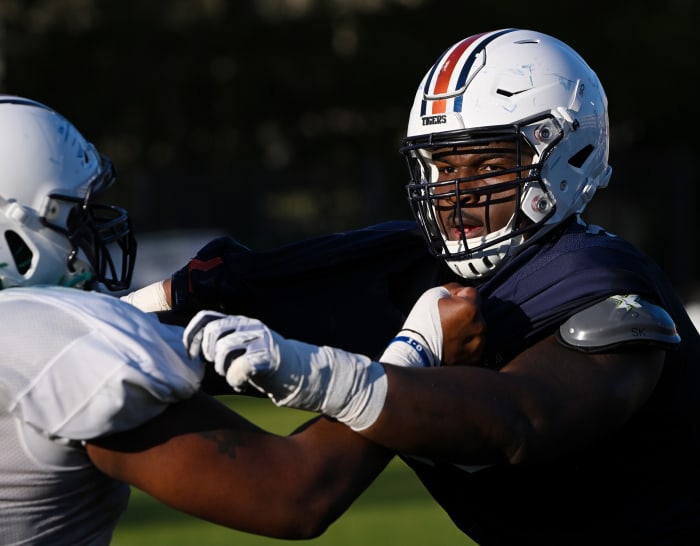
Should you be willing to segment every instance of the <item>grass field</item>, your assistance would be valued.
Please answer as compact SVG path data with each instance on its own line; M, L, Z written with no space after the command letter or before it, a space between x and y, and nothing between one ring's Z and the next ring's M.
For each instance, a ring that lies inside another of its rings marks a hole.
M425 491L413 473L400 460L395 459L378 479L322 537L302 543L317 546L368 546L398 544L405 546L432 544L441 545L474 544L458 530L441 509ZM228 530L179 513L134 489L129 508L114 536L113 546L231 546L271 546L294 542L262 537ZM236 410L258 424L274 432L287 433L309 417L309 413L276 408L269 401L232 396L229 402Z

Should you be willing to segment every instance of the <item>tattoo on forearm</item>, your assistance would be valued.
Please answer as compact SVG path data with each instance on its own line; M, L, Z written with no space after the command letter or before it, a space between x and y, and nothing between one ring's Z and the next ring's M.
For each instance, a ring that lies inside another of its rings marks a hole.
M236 447L239 446L245 445L238 432L234 430L219 430L215 431L205 431L200 433L201 436L212 441L217 445L218 451L232 459L236 458Z

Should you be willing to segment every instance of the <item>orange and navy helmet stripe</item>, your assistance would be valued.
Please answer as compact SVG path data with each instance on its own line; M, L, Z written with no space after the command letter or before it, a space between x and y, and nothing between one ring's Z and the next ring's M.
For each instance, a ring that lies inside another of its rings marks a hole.
M432 68L426 80L424 91L424 96L429 95L435 96L450 92L448 87L455 71L460 63L460 59L466 50L475 43L480 41L479 48L474 48L463 64L456 82L455 89L459 89L465 85L477 55L486 45L504 34L514 31L516 29L507 29L495 32L477 34L467 38L445 51ZM428 101L424 98L421 105L421 116L445 113L447 108L447 99L439 99ZM462 106L462 96L457 96L454 100L453 112L461 112ZM429 102L431 106L431 112L427 111Z

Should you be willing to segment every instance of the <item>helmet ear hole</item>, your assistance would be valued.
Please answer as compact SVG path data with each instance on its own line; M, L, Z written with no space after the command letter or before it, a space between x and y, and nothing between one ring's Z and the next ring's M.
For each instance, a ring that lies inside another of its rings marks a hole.
M5 238L14 261L18 272L23 275L30 269L32 262L33 254L31 250L19 234L13 231L5 231Z

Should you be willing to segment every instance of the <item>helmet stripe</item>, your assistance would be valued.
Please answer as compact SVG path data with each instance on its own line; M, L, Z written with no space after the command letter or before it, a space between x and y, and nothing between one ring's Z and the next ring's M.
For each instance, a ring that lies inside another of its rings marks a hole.
M433 90L433 95L443 94L447 92L451 78L464 51L484 34L477 34L461 41L456 46L442 64L437 76ZM447 100L442 99L433 102L432 114L445 113ZM474 55L472 54L467 64L472 65Z
M448 85L453 72L459 59L465 50L475 41L483 35L482 33L467 38L455 45L450 53L448 48L432 67L430 75L427 79L424 91L424 96L430 94L435 95L443 93L447 90ZM446 99L439 99L441 100L431 101L432 109L431 114L445 113L446 107ZM426 115L427 101L424 99L422 104L421 115ZM430 91L430 86L433 81L436 71L438 72L433 89L432 94Z
M464 63L458 77L455 89L459 89L465 85L469 74L476 58L476 54L483 49L486 45L502 35L515 30L510 28L495 32L477 34L464 39L453 47L451 51L447 50L434 65L426 82L424 90L424 96L429 94L435 95L446 94L449 90L449 84L463 54L469 47L488 33L490 35L482 41L479 48L472 51ZM430 100L432 107L431 115L443 113L447 110L447 99ZM454 112L460 112L462 108L462 96L455 97ZM421 108L421 115L426 115L428 101L424 98ZM430 84L435 81L432 92L430 93Z

